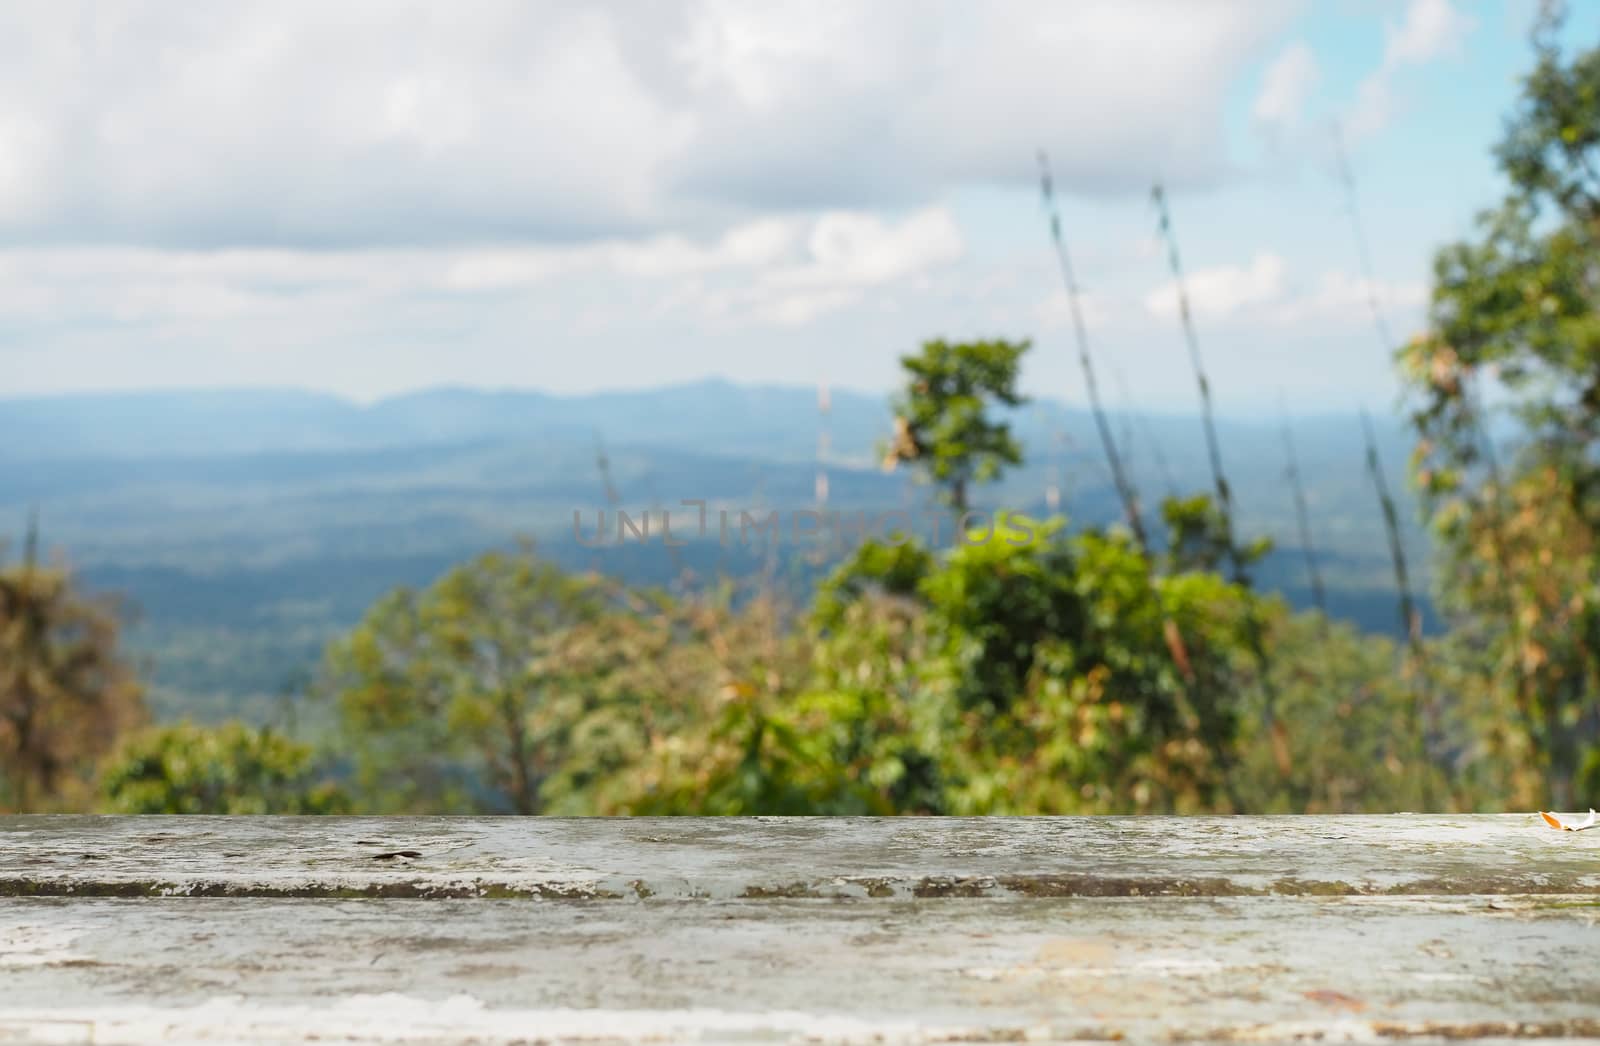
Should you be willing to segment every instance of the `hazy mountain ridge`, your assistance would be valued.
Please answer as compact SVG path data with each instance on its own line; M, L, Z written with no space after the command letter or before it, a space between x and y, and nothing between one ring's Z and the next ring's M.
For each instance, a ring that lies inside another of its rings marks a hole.
M490 390L444 387L411 392L364 405L328 394L298 390L210 390L110 393L0 400L0 459L194 457L276 453L353 451L516 438L561 436L591 439L598 430L609 440L699 448L752 439L760 447L764 430L789 437L800 421L812 421L803 449L814 453L817 391L798 387L746 387L714 380L645 390L559 396L534 390ZM832 394L833 417L846 435L866 424L881 427L886 399L842 390Z
M573 517L610 507L596 455L603 444L613 488L627 511L679 506L687 498L750 511L813 508L820 430L831 435L829 508L872 514L927 507L931 491L876 466L876 443L891 427L888 397L836 391L824 420L813 388L743 387L717 380L645 391L559 397L537 392L432 389L364 406L321 394L286 390L142 393L0 401L0 535L20 535L29 510L40 511L46 546L66 554L95 586L122 591L144 614L132 638L153 660L163 711L225 715L311 670L324 640L352 623L375 597L396 584L420 584L478 551L528 534L559 562L657 584L671 578L672 558L659 543L601 550L580 549L573 539ZM1387 553L1354 416L1296 419L1295 436L1332 608L1376 630L1394 628ZM1104 524L1120 518L1091 418L1082 410L1046 401L1011 412L1028 461L979 495L982 504L1045 515L1051 486L1075 525ZM1280 547L1260 571L1261 583L1304 605L1307 590L1277 424L1223 419L1218 430L1245 533L1273 535ZM1211 481L1196 417L1111 417L1150 513L1170 488L1183 493L1210 491ZM681 554L702 574L753 570L759 559L711 541ZM1397 491L1410 441L1397 420L1379 425L1380 448ZM1419 577L1426 577L1423 536L1413 524L1407 531ZM816 570L785 553L785 570Z
M775 451L812 458L822 420L816 389L800 386L744 386L718 379L647 389L560 396L540 391L438 387L402 394L365 405L327 393L290 389L218 389L120 392L0 399L0 460L181 458L391 450L396 448L555 436L592 440L598 432L606 441L698 450ZM862 460L889 428L888 394L832 389L826 423L839 456ZM1045 397L1013 411L1019 430L1059 428L1081 444L1096 438L1088 410ZM1196 415L1149 413L1131 425L1121 410L1109 414L1139 444L1147 431L1172 443L1195 431ZM1295 419L1310 453L1331 434L1356 435L1354 415L1318 414ZM1276 422L1222 417L1223 434L1276 435ZM1376 418L1382 443L1391 443L1404 432L1398 419Z

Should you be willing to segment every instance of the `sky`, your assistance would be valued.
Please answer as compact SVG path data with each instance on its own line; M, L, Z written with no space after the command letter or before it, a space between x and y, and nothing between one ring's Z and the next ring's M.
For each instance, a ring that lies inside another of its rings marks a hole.
M1047 150L1101 383L1112 406L1192 411L1196 396L1149 189L1165 184L1202 350L1222 413L1392 407L1398 390L1376 331L1332 143L1338 125L1371 247L1372 290L1397 337L1424 324L1431 255L1502 193L1490 152L1532 59L1527 37L1535 0L1103 0L646 1L412 2L245 0L227 5L60 2L0 6L0 397L143 388L271 386L325 390L363 401L434 385L583 392L707 379L888 390L900 357L928 338L1032 338L1023 389L1032 395L1083 402L1069 315L1038 195L1037 151ZM1600 5L1574 5L1569 46L1600 43Z

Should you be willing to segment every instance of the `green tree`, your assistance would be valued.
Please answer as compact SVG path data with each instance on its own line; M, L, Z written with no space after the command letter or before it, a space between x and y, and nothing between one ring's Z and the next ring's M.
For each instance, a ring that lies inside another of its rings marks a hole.
M347 812L349 804L345 794L319 771L311 748L267 729L257 729L235 722L211 729L187 723L148 729L128 739L106 766L100 781L104 801L110 812L132 814L322 814Z
M1234 789L1243 808L1253 813L1383 813L1416 808L1422 794L1454 795L1457 805L1471 810L1484 805L1477 796L1503 796L1457 774L1447 776L1437 767L1409 757L1411 692L1406 680L1394 670L1397 649L1388 637L1362 634L1348 623L1329 620L1316 613L1290 614L1279 609L1264 615L1264 638L1274 652L1276 716L1270 726L1259 705L1260 691L1250 691L1240 709L1239 762L1234 775ZM1459 740L1454 729L1447 740L1453 745Z
M948 812L946 753L957 738L960 724L947 669L935 649L931 617L917 591L936 564L920 547L867 544L855 560L859 573L839 575L820 592L811 621L812 671L790 711L803 736L815 742L819 763L838 777L825 792L834 799L833 813L900 814L939 814ZM918 569L913 580L906 571Z
M143 694L133 670L118 650L119 618L115 602L83 593L67 570L38 563L32 536L20 564L0 566L0 806L21 810L45 809L76 802L88 787L96 761L111 748L123 732L144 720Z
M565 812L613 814L780 814L869 812L852 793L852 784L829 763L819 739L797 725L792 713L794 697L808 676L807 638L793 627L792 610L772 591L758 585L746 591L726 585L676 601L662 601L654 614L623 614L623 626L629 629L616 670L604 679L603 696L577 723L572 735L580 741L589 734L589 722L618 720L635 724L628 745L612 747L611 767L585 782L596 756L587 744L575 744L563 773L552 780L546 794Z
M617 588L595 576L570 576L524 549L516 553L492 552L449 572L426 591L398 590L377 603L350 635L330 646L322 688L332 694L341 714L365 797L379 809L537 813L540 787L561 756L562 719L552 724L549 714L589 688L615 648L602 642L604 625L619 596Z
M997 478L1005 467L1021 463L1021 450L1007 423L991 419L988 408L998 404L1014 408L1024 401L1017 388L1020 361L1031 343L996 340L952 344L941 339L925 342L920 353L900 358L906 374L906 389L895 399L896 431L886 455L886 465L905 461L918 466L929 480L942 486L941 497L958 515L968 510L971 485Z
M1007 515L987 540L973 540L941 557L915 557L868 545L831 577L818 604L818 688L839 718L830 729L852 743L833 752L891 806L951 813L1042 813L1210 809L1222 802L1250 669L1244 630L1256 597L1212 573L1153 578L1148 561L1127 539L1098 532L1067 535L1059 522L1046 525ZM919 563L923 573L912 583L906 572Z
M1168 573L1191 571L1219 572L1223 564L1236 565L1239 575L1247 579L1246 571L1270 553L1273 544L1271 538L1258 538L1246 545L1232 546L1234 538L1231 526L1212 498L1205 494L1187 497L1168 496L1162 503L1162 514L1168 535L1165 568Z
M1568 58L1554 44L1558 13L1540 25L1537 62L1495 155L1511 189L1499 207L1482 215L1475 238L1443 247L1436 256L1429 329L1399 353L1420 439L1412 464L1448 562L1441 594L1460 640L1452 649L1478 666L1478 684L1501 698L1480 708L1497 755L1527 768L1510 783L1516 803L1570 803L1579 787L1600 788L1600 462L1600 146L1600 48ZM1508 462L1485 434L1497 429L1480 388L1488 381L1522 436Z

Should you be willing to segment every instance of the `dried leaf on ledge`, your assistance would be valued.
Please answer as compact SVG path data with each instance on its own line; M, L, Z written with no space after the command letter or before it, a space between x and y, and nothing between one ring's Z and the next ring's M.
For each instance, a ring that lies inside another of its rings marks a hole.
M1600 826L1595 809L1590 808L1587 820L1579 824L1565 824L1555 814L1541 811L1540 815L1547 824L1553 829L1571 831L1582 831Z

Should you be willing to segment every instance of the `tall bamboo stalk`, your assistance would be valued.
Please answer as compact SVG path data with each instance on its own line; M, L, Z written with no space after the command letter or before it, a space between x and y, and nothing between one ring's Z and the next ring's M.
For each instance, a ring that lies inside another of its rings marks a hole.
M831 399L829 387L826 381L821 381L818 388L818 415L817 474L815 484L814 497L819 510L825 509L829 496L829 478L828 467L831 456Z
M1506 520L1508 516L1504 482L1498 455L1487 426L1478 424L1485 413L1471 377L1465 375L1462 380L1462 394L1469 404L1468 421L1477 431L1488 475L1492 496L1488 504L1491 554L1494 559L1500 599L1512 643L1511 663L1515 678L1518 711L1531 738L1537 736L1538 728L1534 715L1535 689L1533 677L1524 667L1523 654L1526 643L1526 632L1515 600L1508 544Z
M23 555L24 572L30 574L37 565L39 552L39 511L36 506L29 509L28 519L24 542Z
M602 482L604 493L608 506L614 509L620 505L620 495L613 481L609 460L600 431L596 428L594 435L597 468Z
M1374 432L1368 412L1364 408L1360 414L1364 437L1367 468L1378 494L1386 526L1393 564L1398 583L1400 615L1404 634L1412 645L1420 643L1420 617L1411 591L1406 557L1398 523L1398 514L1381 466Z
M1235 536L1233 504L1231 488L1226 478L1216 431L1210 383L1205 372L1186 289L1186 283L1175 233L1162 184L1158 182L1152 187L1152 198L1158 213L1158 227L1167 247L1169 267L1174 280L1181 323L1199 393L1202 422L1212 476L1234 581L1244 583L1248 581Z
M1357 250L1358 259L1365 284L1365 299L1383 351L1391 352L1394 347L1386 319L1376 294L1376 284L1369 246L1360 210L1355 180L1347 159L1339 126L1335 122L1332 133L1338 177L1345 194L1347 209Z
M1187 684L1193 685L1195 681L1181 630L1168 611L1154 575L1154 560L1139 508L1137 492L1118 447L1102 403L1090 352L1077 284L1064 241L1046 153L1040 151L1042 195L1050 217L1051 234L1069 300L1081 366L1098 431L1112 476L1130 526L1151 574L1146 575L1152 595L1163 616L1163 634L1171 655ZM1234 810L1242 807L1232 776L1233 757L1224 750L1216 753L1223 772L1223 787ZM1199 715L1185 687L1184 700L1192 715ZM1124 384L1124 397L1131 403Z
M597 427L593 432L596 465L602 485L608 509L612 511L617 532L618 544L622 539L620 512L621 497L613 480L609 460L600 431ZM590 556L590 571L595 574L601 573L601 558L598 551ZM605 538L604 515L603 511L600 516L600 523L598 536L602 546Z
M1155 575L1155 562L1140 512L1136 491L1123 462L1101 401L1081 308L1079 291L1064 240L1047 154L1042 149L1038 154L1043 201L1050 220L1050 231L1070 306L1079 359L1098 432L1119 498L1146 565L1146 581L1162 619L1163 636L1171 656L1184 682L1180 688L1182 707L1198 720L1199 712L1189 693L1189 687L1197 683L1179 625L1169 613ZM1222 786L1234 810L1242 810L1242 805L1233 776L1233 756L1224 748L1215 753L1222 773Z
M1420 681L1412 690L1412 727L1416 732L1420 753L1425 763L1431 758L1423 728L1420 706L1424 701L1423 690L1429 678L1426 650L1421 634L1421 621L1411 589L1404 546L1398 526L1398 516L1377 456L1376 443L1369 416L1364 408L1361 417L1367 452L1367 466L1380 500L1398 592L1398 604L1408 652ZM1353 173L1347 159L1339 127L1336 122L1331 129L1338 177L1342 187L1365 289L1366 302L1381 349L1386 354L1392 353L1395 347L1385 315L1377 295L1375 274ZM1491 527L1497 549L1503 536L1503 522L1496 511L1491 517ZM1468 424L1481 440L1477 419L1469 404L1466 416ZM1513 610L1509 613L1513 629L1517 627ZM1498 476L1498 462L1492 461L1494 473ZM1422 795L1427 796L1427 784L1424 779Z
M1322 624L1325 630L1328 620L1328 607L1311 528L1308 508L1298 458L1286 409L1280 401L1281 430L1287 463L1286 476L1291 486L1297 519L1299 535L1314 603L1323 618Z
M1375 439L1367 412L1363 408L1361 417L1366 444L1368 469L1377 490L1387 530L1399 596L1400 615L1408 645L1419 666L1425 663L1420 638L1420 621L1410 587L1403 542L1399 533L1396 510L1377 458ZM1332 134L1339 181L1342 186L1366 293L1365 297L1375 333L1383 353L1391 353L1395 347L1385 315L1377 296L1375 275L1353 174L1347 160L1339 127L1334 123Z
M1063 425L1058 423L1050 431L1050 435L1045 442L1047 449L1045 460L1045 506L1051 516L1055 516L1070 499L1071 477L1070 449L1073 445L1073 441Z
M1219 441L1216 433L1210 384L1205 372L1187 294L1180 254L1163 187L1158 181L1152 188L1152 198L1158 213L1159 229L1167 245L1169 266L1173 276L1182 326L1201 401L1202 420L1227 553L1235 582L1246 586L1250 583L1235 535L1233 504L1230 487L1224 472ZM1261 620L1252 608L1244 618L1247 645L1257 666L1264 703L1263 719L1278 748L1280 771L1287 776L1292 768L1287 756L1287 742L1276 719L1278 698L1271 659L1266 647Z
M1132 446L1132 425L1136 424L1140 430L1163 482L1167 495L1175 498L1178 494L1177 485L1160 441L1145 413L1137 409L1123 371L1113 362L1111 366L1113 377L1117 384L1122 398L1124 419L1124 446Z
M1503 611L1515 654L1513 659L1520 705L1528 706L1530 678L1522 669L1520 656L1523 645L1523 629L1513 596L1506 533L1504 490L1498 453L1483 421L1484 412L1475 392L1473 375L1462 375L1462 414L1469 438L1479 447L1494 495L1487 505L1489 537ZM1366 301L1383 352L1392 352L1395 346L1382 308L1376 293L1376 282L1354 176L1347 157L1339 127L1335 122L1332 132L1337 173L1344 193L1361 271L1366 287ZM1525 725L1532 729L1531 720L1525 715Z
M1082 313L1079 291L1065 243L1047 154L1041 149L1039 155L1041 195L1049 217L1050 233L1068 298L1080 365L1093 415L1115 488L1131 530L1142 553L1149 558L1150 545L1141 515L1136 491L1125 469L1101 401Z
M1368 470L1378 494L1389 542L1392 564L1397 583L1399 612L1407 646L1412 662L1421 679L1427 679L1425 650L1421 636L1421 619L1411 591L1406 557L1398 523L1398 515L1379 459L1375 437L1368 412L1364 408L1360 414L1366 448L1366 461ZM1409 710L1410 728L1417 742L1419 755L1426 765L1430 757L1423 721L1423 691L1421 685L1413 685ZM1424 798L1427 794L1427 786L1424 780Z

